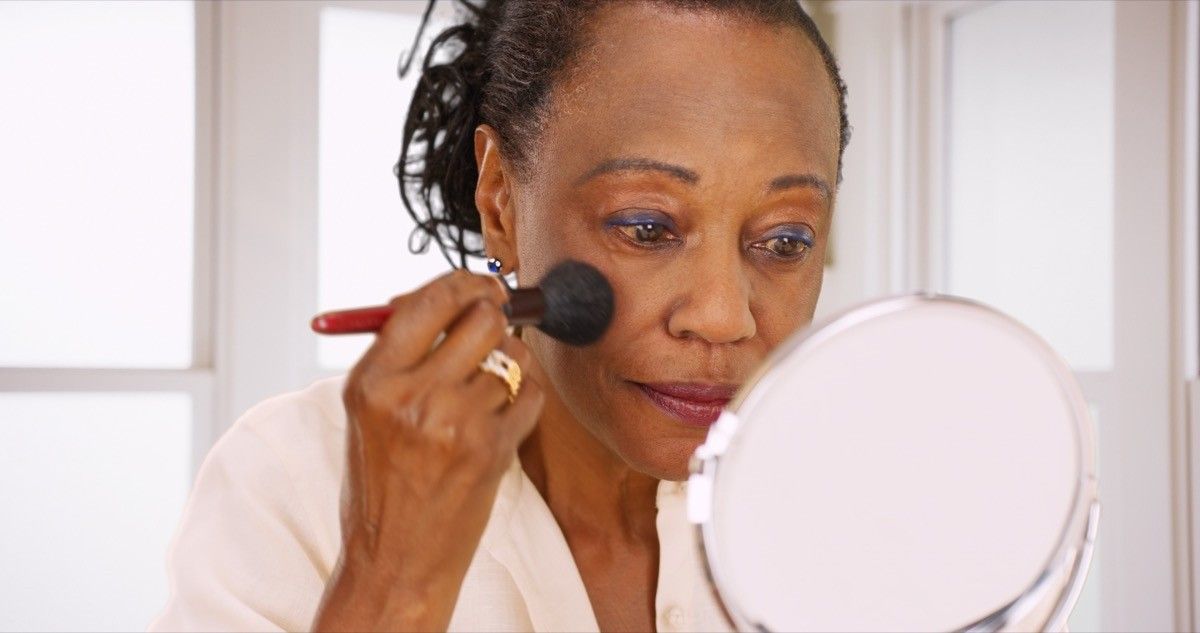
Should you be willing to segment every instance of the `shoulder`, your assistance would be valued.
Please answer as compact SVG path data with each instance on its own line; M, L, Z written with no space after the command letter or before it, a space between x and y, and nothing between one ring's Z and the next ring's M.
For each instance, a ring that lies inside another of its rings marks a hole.
M345 429L346 419L341 397L345 382L345 376L336 376L317 381L306 388L272 397L263 401L246 411L213 448L215 452L223 443L238 442L253 436L271 445L294 447L298 440L301 445L307 441L326 441L335 437L340 438Z
M340 398L346 377L338 376L320 380L303 389L279 395L265 400L245 412L217 441L202 464L196 483L197 490L206 483L234 485L246 491L259 493L265 502L284 493L302 500L314 516L324 523L331 510L336 516L336 505L344 463L346 415ZM235 481L206 481L206 472L212 470L227 471L235 476Z
M151 630L291 630L307 628L339 552L338 505L344 461L345 418L341 404L342 378L329 378L302 390L267 399L246 412L216 443L202 464L167 557L172 597Z
M345 376L321 379L304 389L271 397L254 406L238 419L213 447L198 474L194 494L199 495L204 487L226 488L206 492L232 492L249 497L264 510L295 514L294 520L306 524L323 545L334 546L338 538L338 504L345 461L345 434L346 418L341 398ZM213 476L217 472L227 473L227 477Z

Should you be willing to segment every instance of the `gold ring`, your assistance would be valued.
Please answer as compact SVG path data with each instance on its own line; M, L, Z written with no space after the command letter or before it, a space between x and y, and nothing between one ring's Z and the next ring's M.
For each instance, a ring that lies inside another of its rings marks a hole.
M520 389L522 377L519 364L509 356L498 349L493 349L479 366L480 370L498 377L505 382L509 392L508 399L510 403L514 401Z

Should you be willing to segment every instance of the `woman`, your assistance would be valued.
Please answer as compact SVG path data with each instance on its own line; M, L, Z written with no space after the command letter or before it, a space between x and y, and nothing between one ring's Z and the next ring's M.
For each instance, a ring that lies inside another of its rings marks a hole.
M725 402L774 346L812 318L819 291L842 151L846 143L845 92L829 49L795 0L487 1L434 43L455 52L448 63L426 63L406 128L406 178L421 204L410 206L424 229L465 259L478 239L497 270L530 285L563 258L590 262L610 279L617 299L613 323L598 344L569 347L535 330L506 334L501 283L458 271L391 302L396 312L348 376L268 401L247 413L214 448L199 476L171 554L172 597L154 629L495 630L710 630L727 627L705 583L682 505L688 459ZM494 348L518 362L524 378L518 390L478 367Z

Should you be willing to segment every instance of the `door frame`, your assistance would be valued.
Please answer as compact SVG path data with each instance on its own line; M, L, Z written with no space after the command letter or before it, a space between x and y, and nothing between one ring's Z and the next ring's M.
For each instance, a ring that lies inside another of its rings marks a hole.
M1195 630L1200 606L1200 571L1194 561L1200 560L1200 454L1200 383L1197 379L1198 329L1197 110L1197 1L1116 3L1116 172L1127 182L1151 183L1149 190L1116 184L1114 229L1122 236L1123 249L1149 253L1140 266L1114 266L1114 332L1148 323L1166 323L1165 331L1148 346L1125 345L1113 351L1122 373L1084 372L1077 374L1090 400L1123 419L1144 419L1146 424L1108 427L1110 454L1101 463L1120 462L1124 486L1106 490L1102 473L1101 494L1154 505L1143 518L1101 521L1100 539L1105 542L1105 571L1140 587L1137 596L1103 592L1102 621L1119 628ZM826 312L869 296L918 290L944 290L944 135L948 21L989 3L908 1L895 3L830 0L814 7L832 27L831 40L851 92L850 121L860 121L845 159L847 188L839 193L838 230L834 231L835 250L873 253L861 263L840 258L827 274L832 291ZM1120 411L1127 394L1149 393L1154 410ZM1160 213L1132 213L1136 207ZM1189 391L1198 406L1188 407Z

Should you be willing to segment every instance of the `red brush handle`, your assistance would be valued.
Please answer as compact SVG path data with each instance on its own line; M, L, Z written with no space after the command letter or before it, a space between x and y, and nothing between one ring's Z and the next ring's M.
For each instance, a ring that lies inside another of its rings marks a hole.
M318 315L311 320L311 329L321 334L347 334L377 332L394 312L390 306L382 305L326 312ZM510 292L509 302L501 307L511 326L537 325L545 312L546 305L544 296L540 288L516 288Z
M315 316L311 322L311 329L321 334L345 334L375 332L379 330L392 314L392 307L384 305L328 312Z

